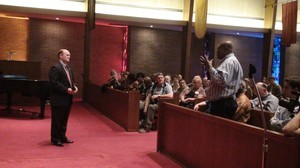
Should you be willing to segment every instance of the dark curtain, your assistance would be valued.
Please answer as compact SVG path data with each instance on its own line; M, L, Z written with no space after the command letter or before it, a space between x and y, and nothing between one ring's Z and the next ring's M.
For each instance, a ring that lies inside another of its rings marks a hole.
M296 30L297 26L297 15L298 1L292 1L294 2L290 2L282 4L282 22L283 26L282 35L282 45L286 46L290 46L292 44L296 43L297 38L297 34Z

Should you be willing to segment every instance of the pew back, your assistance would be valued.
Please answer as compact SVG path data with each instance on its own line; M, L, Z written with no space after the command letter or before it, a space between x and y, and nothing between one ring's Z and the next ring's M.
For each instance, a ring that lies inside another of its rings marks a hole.
M250 113L250 117L248 121L247 122L248 124L259 127L263 128L263 123L261 113L262 112L258 109L251 109ZM271 129L270 122L270 120L274 115L275 114L267 111L264 111L264 113L267 129Z
M140 95L138 91L123 92L121 91L109 88L106 88L105 91L101 91L101 89L99 86L87 83L86 84L86 91L88 96L83 99L93 106L98 110L103 113L116 123L123 127L128 131L137 131L139 128L139 101Z
M264 130L261 128L215 116L206 113L198 112L168 103L164 103L160 105L159 115L160 115L157 144L157 150L162 153L172 158L185 167L203 167L216 168L220 167L225 168L245 168L262 167L262 161L263 151L262 147L264 135ZM268 133L269 151L266 155L267 161L265 164L267 168L282 167L296 168L299 161L296 157L299 156L299 147L294 138L288 138L281 134L270 131ZM279 157L284 157L279 153L282 149L284 154L289 153L295 155L288 161ZM284 145L281 141L285 141L288 145Z

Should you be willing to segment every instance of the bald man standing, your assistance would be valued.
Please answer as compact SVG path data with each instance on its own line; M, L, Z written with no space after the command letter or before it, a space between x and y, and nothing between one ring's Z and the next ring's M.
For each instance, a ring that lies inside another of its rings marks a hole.
M52 92L50 100L51 108L51 143L56 146L63 147L63 143L73 143L73 141L67 138L66 133L67 129L67 125L73 99L73 95L77 93L79 89L75 85L73 74L71 69L68 64L70 61L71 53L66 49L60 49L57 54L58 58L58 62L50 68L49 74L49 78L51 85Z
M238 106L236 100L236 94L240 86L241 81L243 76L243 71L241 66L239 62L235 56L233 52L233 45L229 42L224 42L219 45L217 49L217 59L221 60L221 64L216 68L213 67L212 62L214 60L210 60L205 56L201 56L200 59L201 63L206 67L210 76L211 80L209 87L206 89L206 93L207 99L210 103L210 109L208 112L215 115L227 118L232 118L236 111Z

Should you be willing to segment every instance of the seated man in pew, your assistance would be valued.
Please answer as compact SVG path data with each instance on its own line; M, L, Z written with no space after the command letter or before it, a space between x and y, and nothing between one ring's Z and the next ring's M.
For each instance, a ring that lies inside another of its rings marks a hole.
M289 122L283 127L282 131L285 135L289 136L293 136L297 135L300 136L300 114L298 111L298 114L293 117L290 122Z
M271 93L267 90L267 85L265 83L259 82L255 84L257 85L256 86L258 91L261 97L263 108L263 110L273 112L273 114L276 110L278 106L279 101L278 98ZM252 108L256 108L260 109L260 105L259 102L258 97L252 100L251 101Z
M152 85L152 81L150 77L149 76L145 76L147 77L144 77L142 86L140 88L140 101L139 105L140 111L140 116L139 118L140 122L143 122L146 118L144 111L144 107L146 98L153 84Z
M205 91L202 85L202 80L200 76L195 76L193 80L192 81L192 87L183 92L180 96L180 106L186 107L192 109L194 108L195 104L195 99L199 98L203 98L206 97Z
M144 106L144 112L146 116L146 120L142 123L141 124L139 131L141 133L146 133L150 131L152 126L152 122L154 118L155 114L158 110L158 102L160 98L173 98L173 93L172 88L170 84L164 82L164 77L163 73L157 73L155 77L156 81L154 85L151 88L146 98Z
M283 98L279 101L279 105L275 113L274 117L271 118L270 122L272 130L281 132L283 127L292 119L296 112L298 113L299 111L299 105L298 103L298 107L294 102L299 103L299 97L300 83L300 77L296 76L291 76L293 77L286 78L284 81L283 94L284 98ZM288 125L286 129L290 128Z

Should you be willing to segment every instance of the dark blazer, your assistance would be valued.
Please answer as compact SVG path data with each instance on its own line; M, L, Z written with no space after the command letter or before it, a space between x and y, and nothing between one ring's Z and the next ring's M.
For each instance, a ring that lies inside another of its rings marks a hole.
M68 79L67 75L63 66L60 62L58 62L50 68L49 74L49 78L51 85L51 96L50 100L51 106L67 106L72 104L72 102L73 96L67 93L67 89L71 87ZM69 72L72 84L75 86L73 74L71 69L70 68Z

